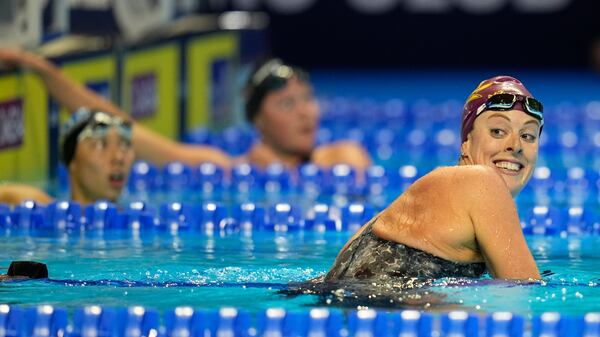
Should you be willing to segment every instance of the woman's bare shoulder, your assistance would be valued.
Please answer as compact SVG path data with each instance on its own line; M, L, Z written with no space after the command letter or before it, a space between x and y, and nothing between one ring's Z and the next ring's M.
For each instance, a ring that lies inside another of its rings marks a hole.
M341 140L321 145L316 148L317 151L330 151L343 149L354 150L364 150L364 147L358 143L354 141L348 140Z
M501 182L502 178L493 168L483 165L463 165L459 166L444 166L436 168L424 176L422 176L434 180L444 180L452 182L458 179L461 183L465 182L461 180L477 182L490 180L493 182Z
M419 183L453 185L457 188L465 188L489 186L499 186L499 184L505 186L501 176L491 167L483 165L465 165L463 166L449 166L436 168L418 180Z
M326 167L341 163L345 163L360 169L364 169L371 164L371 159L365 148L361 145L355 142L346 140L318 146L313 152L312 159L316 164Z

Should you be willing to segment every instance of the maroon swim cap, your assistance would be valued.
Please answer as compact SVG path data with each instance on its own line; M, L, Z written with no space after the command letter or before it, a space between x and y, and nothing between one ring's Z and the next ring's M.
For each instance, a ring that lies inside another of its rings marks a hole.
M508 76L498 76L482 81L479 85L470 95L466 101L463 110L462 117L461 132L462 142L466 142L468 133L473 129L474 122L478 115L477 112L480 107L485 104L489 97L501 93L506 93L518 95L526 97L531 97L532 95L518 79ZM516 102L513 109L526 112L521 102Z

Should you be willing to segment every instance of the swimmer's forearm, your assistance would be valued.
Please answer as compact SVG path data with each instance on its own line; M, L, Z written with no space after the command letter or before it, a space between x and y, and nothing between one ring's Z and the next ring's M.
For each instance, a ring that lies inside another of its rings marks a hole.
M205 146L188 145L176 142L138 124L134 124L133 134L134 138L133 142L136 159L149 161L158 165L163 165L169 162L175 161L179 161L189 165L197 165L203 162L211 162L225 169L229 169L232 164L232 158L224 152L216 148Z
M87 107L93 109L101 110L122 117L127 117L126 113L110 102L67 76L55 65L43 57L27 52L23 52L21 63L24 66L36 72L43 80L48 91L53 98L70 111L74 111L81 107Z
M0 185L0 203L3 203L11 205L17 205L21 203L26 200L33 200L39 203L46 204L50 203L53 199L49 195L42 191L34 187L26 185L20 184L7 184L3 185Z

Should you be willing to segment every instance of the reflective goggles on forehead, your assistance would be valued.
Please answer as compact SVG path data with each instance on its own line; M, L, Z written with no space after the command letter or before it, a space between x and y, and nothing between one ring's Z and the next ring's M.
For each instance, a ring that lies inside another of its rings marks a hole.
M283 87L289 79L295 76L299 78L302 82L308 80L308 75L304 72L300 70L284 64L279 59L275 59L268 62L256 71L252 78L252 84L255 88L260 86L265 87L269 90L274 90Z
M520 95L506 93L496 94L488 98L488 100L477 109L476 116L487 110L509 110L513 108L517 102L521 102L522 105L526 113L540 121L540 126L543 126L543 106L541 102L534 98Z
M112 127L115 128L119 136L131 142L132 135L131 124L129 122L117 117L115 117L103 112L96 112L79 135L77 139L79 142L87 138L100 139L105 138Z

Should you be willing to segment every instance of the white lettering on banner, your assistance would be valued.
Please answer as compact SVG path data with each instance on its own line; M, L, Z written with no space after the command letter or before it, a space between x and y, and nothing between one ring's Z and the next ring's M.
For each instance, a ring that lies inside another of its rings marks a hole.
M266 3L273 9L278 12L282 14L297 14L302 12L310 8L317 0L265 0Z
M227 0L208 0L208 2L207 3L212 10L221 11L226 10L229 1Z
M405 0L405 6L407 10L414 13L418 13L422 12L427 13L442 13L447 12L452 9L452 3L447 0Z
M366 14L382 14L390 11L394 9L397 2L397 0L370 0L366 1L362 0L348 0L349 6L357 10Z
M152 73L135 76L131 82L131 116L136 119L149 117L155 115L157 108L157 102L156 75Z
M71 8L77 8L97 10L104 10L109 9L112 5L111 1L109 0L70 0L70 4Z
M398 9L398 7L412 13L446 13L458 8L472 14L484 14L493 13L508 5L522 13L545 13L558 12L570 5L575 0L345 0L352 9L365 14L383 14ZM299 14L311 8L318 0L202 0L203 5L213 10L220 11L226 10L230 6L239 10L258 10L262 5L266 5L272 10L281 14ZM111 0L70 0L69 5L73 8L106 9L112 7ZM179 4L178 7L190 8L199 6L198 0L179 0L185 4ZM150 4L156 3L152 0L145 0Z
M476 14L488 14L497 12L509 5L518 11L524 13L559 12L573 2L573 0L346 0L348 5L359 12L366 14L383 14L397 9L397 5L404 4L403 9L416 13L445 13L457 8L469 13Z
M3 149L16 147L22 144L24 135L23 108L22 100L18 99L15 100L0 102L0 149Z
M234 5L236 9L243 10L256 10L259 8L260 4L260 0L233 0Z
M517 9L525 13L538 13L553 12L557 12L566 8L571 2L571 0L520 0L514 4Z
M199 9L200 5L199 0L177 0L175 4L177 11L178 14L189 14L193 13Z
M466 12L473 14L489 14L497 11L502 9L506 4L508 0L455 0L458 4L460 8Z

